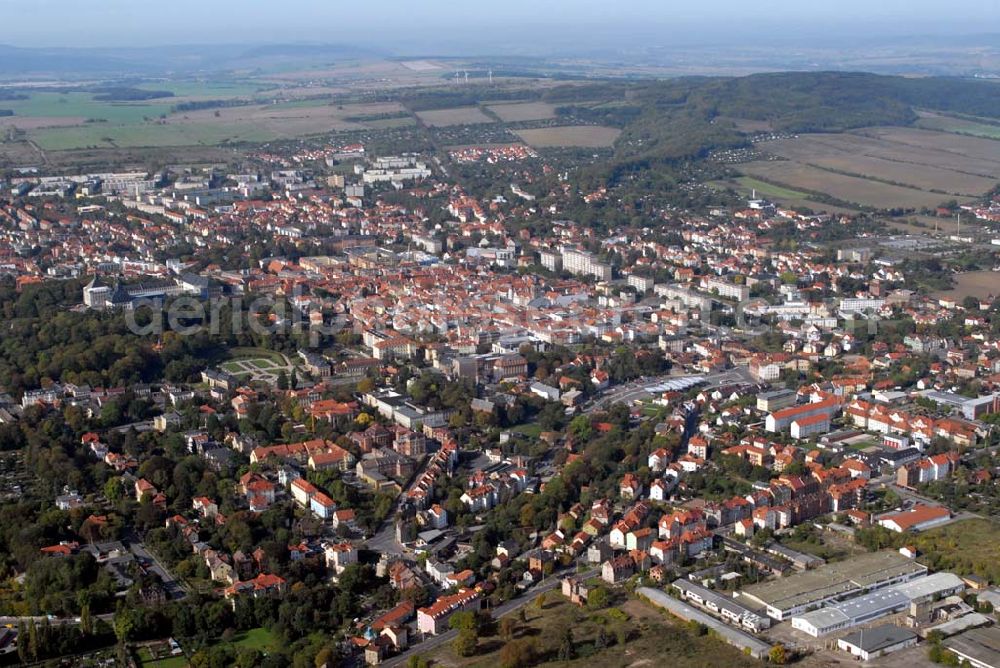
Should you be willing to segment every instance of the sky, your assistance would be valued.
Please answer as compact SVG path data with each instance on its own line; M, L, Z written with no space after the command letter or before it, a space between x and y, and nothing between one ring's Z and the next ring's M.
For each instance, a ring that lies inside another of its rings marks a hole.
M839 39L849 35L952 35L1000 30L1000 0L715 0L377 0L171 0L167 3L143 0L0 0L0 44L27 46L145 46L218 43L270 43L313 42L378 46L403 52L419 46L420 50L471 48L487 51L519 43L528 44L551 38L554 42L591 40L604 46L632 40L682 41L800 35L807 37Z

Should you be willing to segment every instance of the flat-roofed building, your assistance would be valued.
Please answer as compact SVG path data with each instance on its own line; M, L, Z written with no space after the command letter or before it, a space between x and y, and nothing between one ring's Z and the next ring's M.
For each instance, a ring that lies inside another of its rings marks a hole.
M587 252L565 247L562 252L562 260L563 268L571 273L579 275L590 275L604 281L610 281L612 277L612 267L608 264L597 261L593 255Z
M758 410L766 412L774 412L791 406L795 404L797 399L797 394L794 390L788 389L779 389L758 394L756 398L756 405Z
M793 574L778 580L751 585L738 592L738 597L747 597L751 604L763 606L770 617L781 621L831 603L843 600L866 591L870 591L915 579L926 574L926 567L893 551L883 551L862 555L843 561L824 565L815 569Z
M858 596L829 604L825 607L794 616L792 620L792 627L816 637L860 625L909 608L912 603L921 602L962 592L965 588L964 582L957 575L941 572L883 588Z
M944 646L959 657L959 659L967 661L975 668L1000 668L1000 627L992 626L968 631L943 641Z
M769 618L744 605L733 598L704 587L685 578L681 578L673 582L672 586L679 591L682 597L698 605L711 611L733 625L742 627L752 632L759 632L770 628L771 622Z

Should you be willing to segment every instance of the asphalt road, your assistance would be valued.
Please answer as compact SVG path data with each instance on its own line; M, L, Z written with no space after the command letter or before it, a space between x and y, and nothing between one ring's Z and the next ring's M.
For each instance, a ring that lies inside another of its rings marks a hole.
M394 507L393 511L375 534L369 539L365 543L366 548L383 554L394 555L403 555L404 551L401 545L396 541L395 532L395 524L394 519L398 508Z
M176 600L184 598L188 593L183 584L159 561L157 557L150 552L139 541L130 541L129 546L130 550L136 558L145 562L149 570L153 572L160 578L167 593L170 598Z
M529 594L511 600L490 610L494 619L498 619L509 614L513 613L529 604L541 595L560 587L561 578L572 573L564 571L544 580L531 590ZM454 639L457 635L457 631L450 630L445 633L427 638L422 642L380 664L390 668L394 666L402 666L412 655L426 655L442 645ZM576 575L583 579L588 579L599 574L599 569L593 569Z
M52 626L63 625L75 625L80 623L80 617L57 617L35 616L0 616L0 625L11 625L15 627L21 622L27 623L32 620L37 624L43 623L47 620ZM114 613L104 613L106 614L93 615L93 619L100 619L109 622L113 621Z
M119 433L125 433L134 428L138 433L147 432L153 430L153 423L150 419L146 421L136 422L111 428L107 431Z

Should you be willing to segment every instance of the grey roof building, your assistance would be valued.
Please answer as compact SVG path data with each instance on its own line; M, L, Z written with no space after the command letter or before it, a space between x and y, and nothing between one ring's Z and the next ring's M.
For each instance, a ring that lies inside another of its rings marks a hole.
M887 624L849 634L838 640L838 648L849 652L854 656L866 661L873 659L886 654L913 646L917 644L917 636L911 631L895 626Z

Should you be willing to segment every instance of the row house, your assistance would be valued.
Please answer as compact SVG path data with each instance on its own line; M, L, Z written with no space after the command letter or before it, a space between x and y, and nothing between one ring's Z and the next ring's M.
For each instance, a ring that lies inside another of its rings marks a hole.
M918 485L946 479L952 474L958 462L958 453L950 452L922 458L915 462L900 467L897 472L897 484L903 487L914 488Z
M707 527L707 519L702 511L697 509L677 510L670 514L662 516L658 523L658 537L667 540L678 537L686 531L691 531L697 529L703 529Z
M448 623L452 615L458 612L466 610L479 610L480 592L475 589L468 589L452 595L441 595L431 606L417 609L417 627L423 633L431 635L437 635L448 629Z

